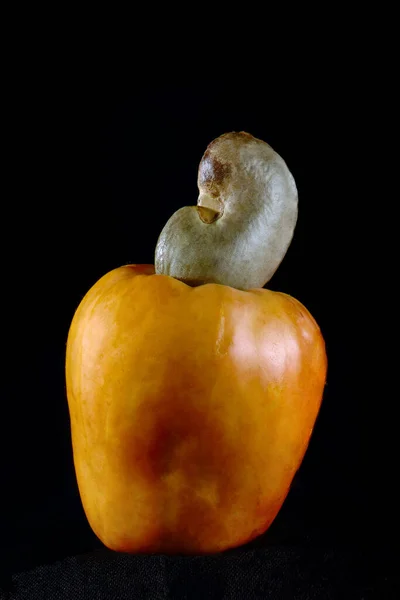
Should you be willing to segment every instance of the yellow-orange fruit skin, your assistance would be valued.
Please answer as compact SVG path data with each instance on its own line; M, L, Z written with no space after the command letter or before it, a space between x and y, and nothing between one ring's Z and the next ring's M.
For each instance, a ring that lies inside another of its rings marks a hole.
M303 305L286 294L260 289L242 291L213 283L193 288L171 277L155 274L152 265L132 265L118 268L105 275L89 290L75 313L68 336L66 363L67 396L70 414L74 462L81 499L89 523L100 540L111 549L124 552L211 553L242 545L266 531L279 511L305 454L321 403L327 370L326 348L319 327Z

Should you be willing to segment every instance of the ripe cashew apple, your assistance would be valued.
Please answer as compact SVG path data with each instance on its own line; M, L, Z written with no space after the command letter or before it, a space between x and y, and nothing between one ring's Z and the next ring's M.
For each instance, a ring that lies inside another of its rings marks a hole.
M282 158L267 144L245 132L223 134L209 145L199 165L198 184L200 193L197 206L178 209L165 226L156 244L155 265L126 265L107 273L88 291L73 317L67 341L66 378L74 461L81 500L90 525L101 541L116 552L216 553L245 543L265 532L279 512L306 451L323 396L327 367L324 339L315 320L300 302L288 295L263 288L281 262L292 239L297 217L297 194L295 182Z

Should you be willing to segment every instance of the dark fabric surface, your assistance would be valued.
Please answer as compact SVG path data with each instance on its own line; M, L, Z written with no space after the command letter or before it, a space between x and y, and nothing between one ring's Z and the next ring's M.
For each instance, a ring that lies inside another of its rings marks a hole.
M228 600L262 598L299 600L317 599L388 600L400 598L398 555L375 548L328 547L311 545L306 547L275 546L267 548L238 550L233 553L202 557L136 556L115 553L103 548L90 553L75 556L27 571L15 574L3 589L1 599L24 600L160 600L171 599L188 600L195 598Z

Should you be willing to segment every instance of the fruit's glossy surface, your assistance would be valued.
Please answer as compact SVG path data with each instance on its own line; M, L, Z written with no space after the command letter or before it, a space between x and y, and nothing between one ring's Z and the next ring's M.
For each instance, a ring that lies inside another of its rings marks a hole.
M267 530L284 501L294 475L304 456L322 399L327 367L324 340L316 323L305 308L291 296L263 289L243 291L213 283L193 288L170 277L155 274L151 265L132 265L113 270L98 281L84 298L72 321L67 346L66 374L75 468L83 505L91 527L104 544L117 551L202 553L219 551L245 543Z

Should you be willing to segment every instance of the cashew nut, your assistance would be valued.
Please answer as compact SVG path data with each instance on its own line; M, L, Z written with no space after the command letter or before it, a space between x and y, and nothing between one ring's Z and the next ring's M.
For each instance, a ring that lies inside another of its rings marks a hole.
M209 144L200 162L198 173L199 198L196 206L186 206L174 213L161 232L155 250L155 273L171 276L193 286L209 283L221 284L244 290L263 287L271 278L283 259L291 242L297 219L298 196L294 179L283 159L266 143L245 132L233 132L222 135Z

